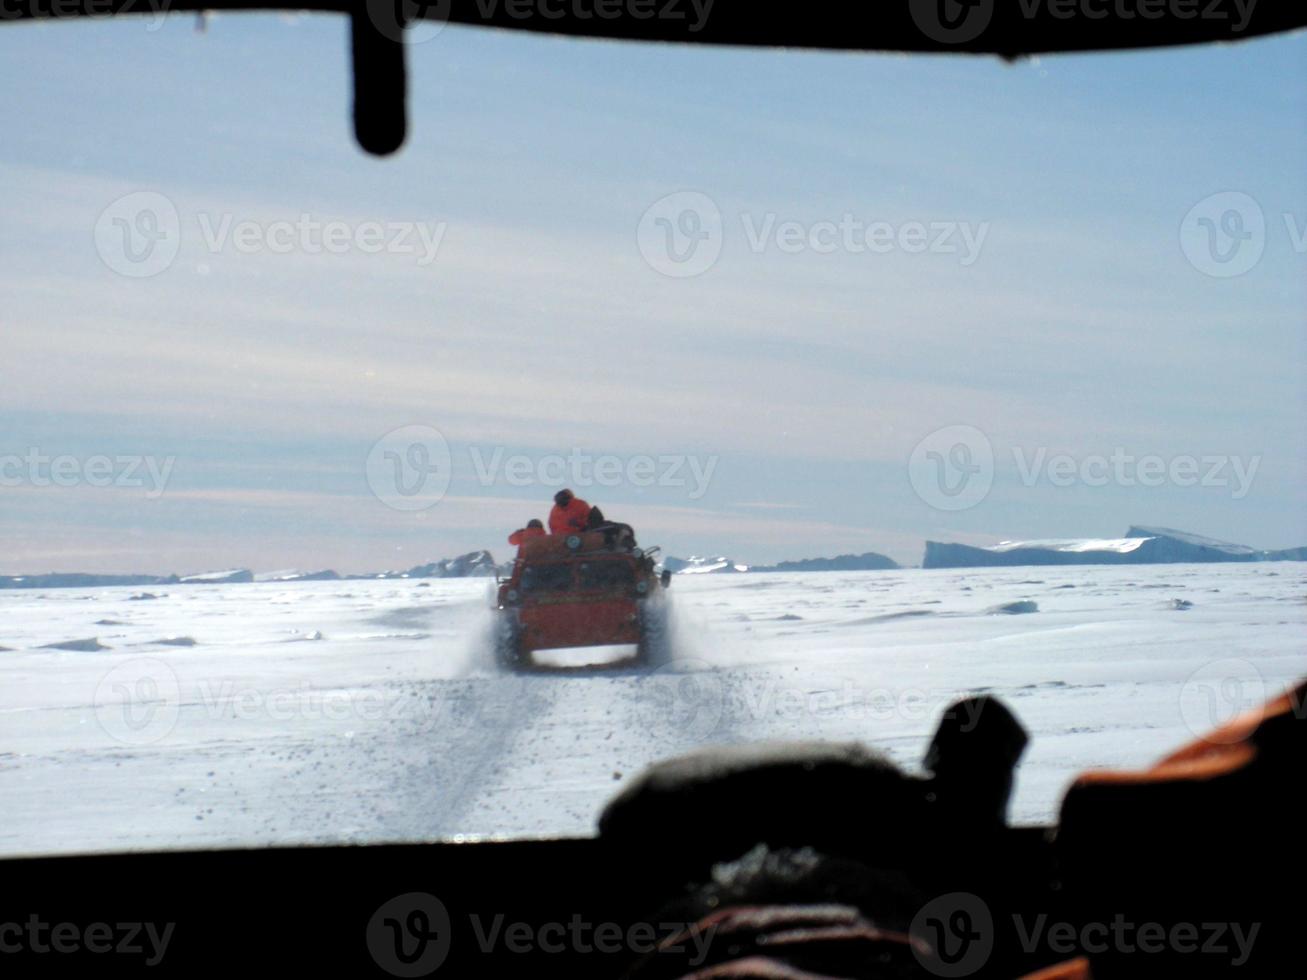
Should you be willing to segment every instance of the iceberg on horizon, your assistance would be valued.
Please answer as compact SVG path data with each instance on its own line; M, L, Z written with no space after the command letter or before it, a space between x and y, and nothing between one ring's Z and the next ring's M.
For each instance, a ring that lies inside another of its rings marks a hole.
M988 547L927 541L922 568L951 568L1034 565L1197 563L1301 560L1302 549L1266 551L1163 527L1131 526L1122 539L1038 539L1023 541L1005 541Z
M750 571L750 567L722 556L710 557L691 556L688 560L669 556L663 560L663 567L676 574L692 574L737 573Z

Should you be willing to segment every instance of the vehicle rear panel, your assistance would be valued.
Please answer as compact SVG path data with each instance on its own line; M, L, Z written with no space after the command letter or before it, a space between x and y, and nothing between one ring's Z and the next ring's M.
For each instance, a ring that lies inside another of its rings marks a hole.
M638 643L640 639L638 610L635 601L629 598L576 596L565 600L534 603L522 606L519 611L523 650L530 650Z

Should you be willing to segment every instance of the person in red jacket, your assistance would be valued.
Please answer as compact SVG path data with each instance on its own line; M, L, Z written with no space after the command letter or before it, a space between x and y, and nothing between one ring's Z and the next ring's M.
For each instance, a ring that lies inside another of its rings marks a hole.
M549 516L549 529L551 534L570 534L584 532L588 526L591 506L583 500L575 496L569 488L560 491L554 496L555 504Z
M533 519L528 522L527 526L512 533L508 538L508 542L513 545L520 545L534 538L547 536L541 520Z

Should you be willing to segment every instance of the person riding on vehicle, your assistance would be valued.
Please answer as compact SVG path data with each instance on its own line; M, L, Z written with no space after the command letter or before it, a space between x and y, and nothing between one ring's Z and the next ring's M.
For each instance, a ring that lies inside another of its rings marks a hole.
M518 529L509 536L508 541L511 545L521 545L531 539L547 535L542 522L537 519L531 519L525 528Z
M549 515L549 530L551 534L572 534L584 531L589 527L589 516L592 509L588 503L577 497L569 488L560 491L554 496L555 504Z

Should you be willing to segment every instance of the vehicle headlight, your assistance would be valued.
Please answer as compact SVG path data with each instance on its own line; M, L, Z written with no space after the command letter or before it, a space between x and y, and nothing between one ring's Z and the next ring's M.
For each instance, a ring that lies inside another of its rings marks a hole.
M507 602L512 603L516 603L519 598L519 593L516 589L507 591L506 598Z
M649 589L649 585L647 581L642 580L636 583L636 592L642 595L647 593Z
M566 545L569 549L574 550L578 549L581 544L581 538L577 535L570 535L566 540Z

